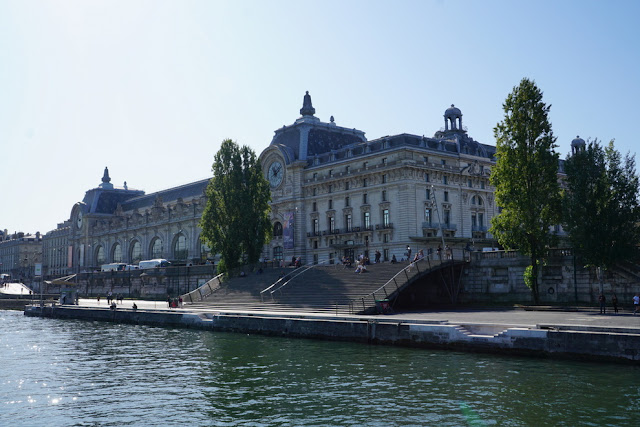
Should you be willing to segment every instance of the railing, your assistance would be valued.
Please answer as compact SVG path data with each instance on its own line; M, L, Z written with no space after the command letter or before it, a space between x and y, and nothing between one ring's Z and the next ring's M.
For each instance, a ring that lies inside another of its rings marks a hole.
M460 249L450 249L448 254L444 249L440 255L435 253L410 263L396 274L378 289L362 297L353 299L349 301L349 310L352 315L355 311L355 304L361 302L363 311L367 310L366 300L370 299L374 305L382 296L387 300L393 292L400 291L401 285L405 284L418 275L435 267L447 263L454 262L454 254L461 254L460 259L466 260L465 251ZM395 287L389 290L387 288L393 285Z
M196 289L182 296L183 301L188 303L199 302L205 299L209 296L216 290L220 288L221 282L220 278L224 276L224 273L221 273L208 281L203 285ZM216 281L217 283L215 287L212 286Z
M268 291L273 301L273 294L277 291L279 291L290 282L294 279L303 274L309 270L318 266L323 265L329 261L327 260L316 263L311 263L299 268L293 271L297 274L292 275L292 276L288 274L280 278L270 286L260 292L262 302L264 302L264 296Z

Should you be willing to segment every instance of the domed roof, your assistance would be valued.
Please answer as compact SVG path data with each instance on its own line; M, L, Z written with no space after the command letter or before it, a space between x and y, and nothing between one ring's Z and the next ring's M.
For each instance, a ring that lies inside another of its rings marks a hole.
M576 136L576 138L572 140L572 144L571 142L572 147L581 146L585 146L585 141L581 138L578 136Z
M451 107L446 110L444 116L447 117L452 117L450 116L458 117L462 116L461 110L458 108L453 105L455 104L451 104Z

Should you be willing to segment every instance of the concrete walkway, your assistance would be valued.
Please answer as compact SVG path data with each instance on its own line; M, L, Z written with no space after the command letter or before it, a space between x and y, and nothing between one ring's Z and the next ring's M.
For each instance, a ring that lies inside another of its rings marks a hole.
M175 308L169 309L165 301L124 300L123 304L117 304L118 309L131 309L134 301L139 310L168 311L187 313L213 313L250 314L258 316L284 317L324 318L365 319L392 322L458 324L471 325L475 324L490 325L503 325L507 327L523 327L534 328L540 325L547 327L560 326L574 326L600 328L614 328L637 329L640 334L640 315L635 316L629 311L622 311L618 314L614 314L608 310L606 315L600 315L597 310L586 308L576 311L505 309L486 308L486 310L470 309L404 312L387 315L350 315L342 313L332 315L326 312L316 313L305 311L276 311L270 305L271 310L259 310L261 311L222 309L213 306L209 309L201 307L191 308L186 304L183 309ZM109 308L106 299L102 297L99 303L94 299L88 299L80 298L79 306Z

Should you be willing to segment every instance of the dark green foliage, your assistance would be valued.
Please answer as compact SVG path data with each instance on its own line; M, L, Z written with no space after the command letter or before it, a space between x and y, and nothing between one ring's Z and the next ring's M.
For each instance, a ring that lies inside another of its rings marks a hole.
M627 154L623 161L612 140L606 148L596 140L587 144L585 148L574 153L565 161L566 189L564 200L564 224L573 245L585 265L607 269L622 261L637 261L640 241L640 209L638 201L639 182L635 170L635 162L633 157Z
M555 140L548 117L550 107L542 101L542 93L533 82L525 78L508 96L503 104L504 118L494 129L496 140L496 165L492 170L490 180L495 189L496 204L501 208L501 212L492 219L491 232L504 247L517 249L531 258L531 270L529 276L529 282L534 300L538 303L538 271L540 263L545 258L548 247L554 243L554 235L548 231L552 226L560 223L561 215L561 203L560 190L557 177L559 156L555 151Z
M269 213L270 190L254 152L246 146L240 147L234 142L228 139L223 141L220 150L216 153L212 168L213 176L206 190L207 204L200 222L203 237L214 252L221 254L223 268L230 271L246 262L251 264L258 261L263 246L267 241L270 229Z

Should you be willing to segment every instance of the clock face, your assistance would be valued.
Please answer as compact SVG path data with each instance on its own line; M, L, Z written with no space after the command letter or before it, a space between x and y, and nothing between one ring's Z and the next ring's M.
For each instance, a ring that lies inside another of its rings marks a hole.
M76 222L77 228L81 228L83 223L83 217L82 212L78 212L78 214Z
M278 187L281 183L283 179L284 171L282 164L278 161L274 161L269 167L268 172L268 179L270 184L272 188Z

